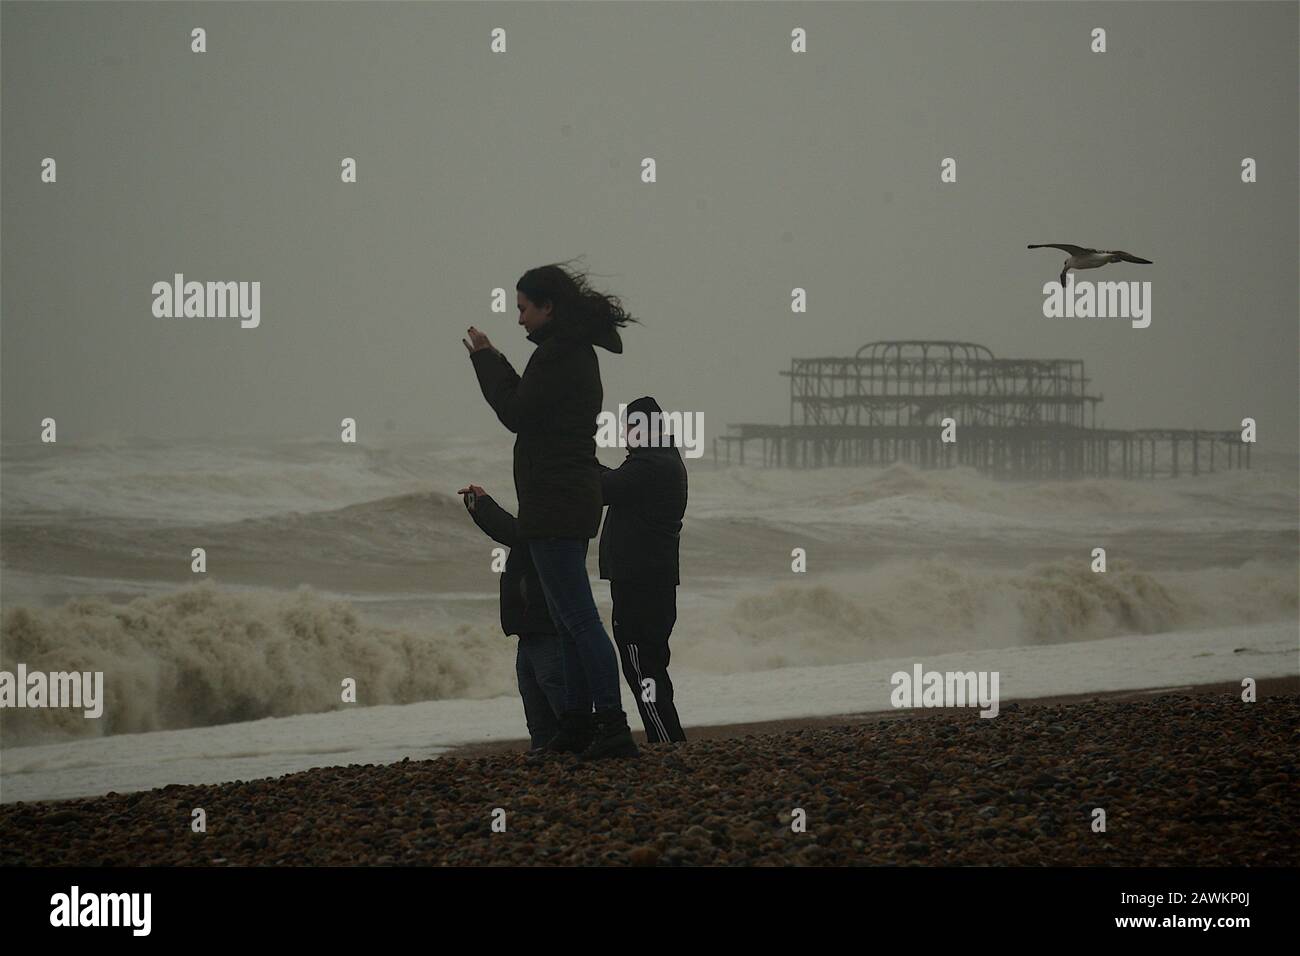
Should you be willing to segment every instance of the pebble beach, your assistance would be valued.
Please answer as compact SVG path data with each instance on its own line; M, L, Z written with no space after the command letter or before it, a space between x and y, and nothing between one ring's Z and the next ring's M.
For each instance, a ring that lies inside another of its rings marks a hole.
M823 722L778 732L699 736L682 745L643 745L640 759L584 764L570 756L533 760L513 751L318 769L260 780L160 789L77 800L0 805L0 861L7 865L177 866L782 865L1256 866L1293 865L1300 854L1299 696L1292 687L1249 704L1220 687L1211 692L1169 693L1151 697L1006 704L994 720L955 710L914 711L856 723ZM203 809L207 832L192 829L195 808Z

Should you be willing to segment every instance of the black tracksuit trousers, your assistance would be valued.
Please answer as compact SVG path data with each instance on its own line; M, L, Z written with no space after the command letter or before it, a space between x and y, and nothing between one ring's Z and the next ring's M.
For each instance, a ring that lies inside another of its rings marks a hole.
M686 740L673 700L673 687L667 671L670 658L669 638L676 620L676 585L611 581L613 637L619 651L623 672L639 708L648 743Z

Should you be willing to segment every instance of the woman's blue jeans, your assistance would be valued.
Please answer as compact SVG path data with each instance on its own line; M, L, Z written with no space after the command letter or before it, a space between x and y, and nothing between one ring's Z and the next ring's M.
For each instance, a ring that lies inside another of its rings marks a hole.
M586 568L587 539L543 538L528 542L552 619L560 634L565 683L565 710L588 713L592 710L621 710L621 689L618 659L596 608Z

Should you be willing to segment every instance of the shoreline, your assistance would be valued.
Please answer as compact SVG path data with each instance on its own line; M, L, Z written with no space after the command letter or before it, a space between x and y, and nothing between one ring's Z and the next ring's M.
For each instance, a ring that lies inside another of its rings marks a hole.
M170 786L220 786L237 781L272 780L285 774L344 766L381 766L396 763L402 759L427 760L480 757L524 753L529 749L529 739L512 731L523 724L522 714L515 715L513 708L518 702L517 696L492 700L488 703L510 702L510 719L496 722L505 732L482 739L451 741L419 753L415 747L395 746L387 756L373 757L363 752L348 753L339 761L259 771L261 767L247 767L221 779L187 779L183 771L171 779L154 773L152 783L141 785L110 785L95 791L2 800L0 807L19 805L60 805L114 794L123 795L153 792ZM871 711L853 710L816 715L775 717L756 720L716 720L684 727L689 741L725 740L753 735L854 726L909 718L923 720L974 709L970 708L891 708ZM1240 687L1234 682L1203 682L1025 697L1004 696L999 705L1033 707L1094 701L1138 701L1162 694L1187 694L1191 695L1240 694ZM1260 698L1281 694L1300 695L1300 675L1258 678L1257 689ZM639 715L625 700L633 736L639 747L647 744ZM224 731L227 725L159 732L168 737ZM20 768L4 773L0 767L0 787L7 791L26 771ZM90 740L107 743L132 741L134 734ZM120 758L135 766L139 758L134 750L128 750ZM271 722L275 724L305 719L300 715ZM275 738L267 738L261 744L275 749ZM20 748L6 752L6 757L22 752ZM165 762L170 755L160 754Z
M1295 728L1300 721L1296 678L1259 681L1257 702L1245 705L1235 684L1003 703L997 719L983 719L970 707L697 728L687 743L644 745L640 758L583 764L568 754L538 761L510 752L325 767L253 780L210 785L171 785L147 791L59 801L0 805L0 866L364 866L597 865L1293 866L1300 857L1300 776L1295 757ZM192 829L199 808L206 828Z
M816 716L683 727L689 740L720 740L751 735L847 726L886 720L935 717L953 713L955 708L902 708L895 710L869 711L829 716ZM1000 701L1002 708L1012 704L1028 707L1071 705L1094 700L1119 702L1144 700L1161 694L1206 695L1240 694L1241 685L1231 682L1165 686L1131 690L1093 692L1026 698L1006 698ZM526 751L529 745L528 737L458 744L449 749L439 757L475 757ZM1256 688L1257 698L1300 695L1300 676L1258 679ZM638 746L646 744L645 734L637 714L629 712L628 719Z

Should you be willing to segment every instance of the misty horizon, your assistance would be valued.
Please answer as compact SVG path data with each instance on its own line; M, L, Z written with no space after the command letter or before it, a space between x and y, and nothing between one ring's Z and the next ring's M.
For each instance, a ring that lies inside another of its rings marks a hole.
M332 435L351 416L363 441L383 432L441 437L485 435L495 427L459 340L475 324L521 369L531 350L513 316L513 284L529 267L573 259L644 324L625 329L623 356L601 355L606 409L641 394L704 416L706 445L731 422L788 422L788 383L779 374L792 357L848 355L871 340L950 339L984 344L998 357L1083 359L1106 427L1236 429L1247 415L1259 422L1259 449L1297 450L1296 21L1287 4L874 4L696 6L685 31L670 5L312 5L312 43L297 43L277 4L173 8L5 4L3 82L3 439L35 439L46 415L58 420L60 438ZM1143 330L1118 320L1044 319L1042 287L1059 272L1061 254L1024 246L1049 241L1130 250L1155 265L1112 264L1075 280L1152 283L1153 322ZM178 272L197 281L260 281L261 324L153 317L151 287ZM385 53L360 71L340 67L359 47ZM190 53L188 30L200 20L210 34L206 54ZM507 28L508 53L489 53L490 28ZM1089 52L1089 29L1107 28L1109 52ZM808 53L789 51L794 26L808 30ZM40 182L42 158L58 160L58 183ZM1259 163L1258 183L1240 181L1243 156ZM342 158L357 160L357 183L339 182ZM640 182L641 159L657 160L657 182ZM793 288L807 290L808 312L790 312ZM957 160L957 182L940 182L941 160ZM507 296L505 314L489 311L496 288ZM1071 96L1083 78L1094 95Z

